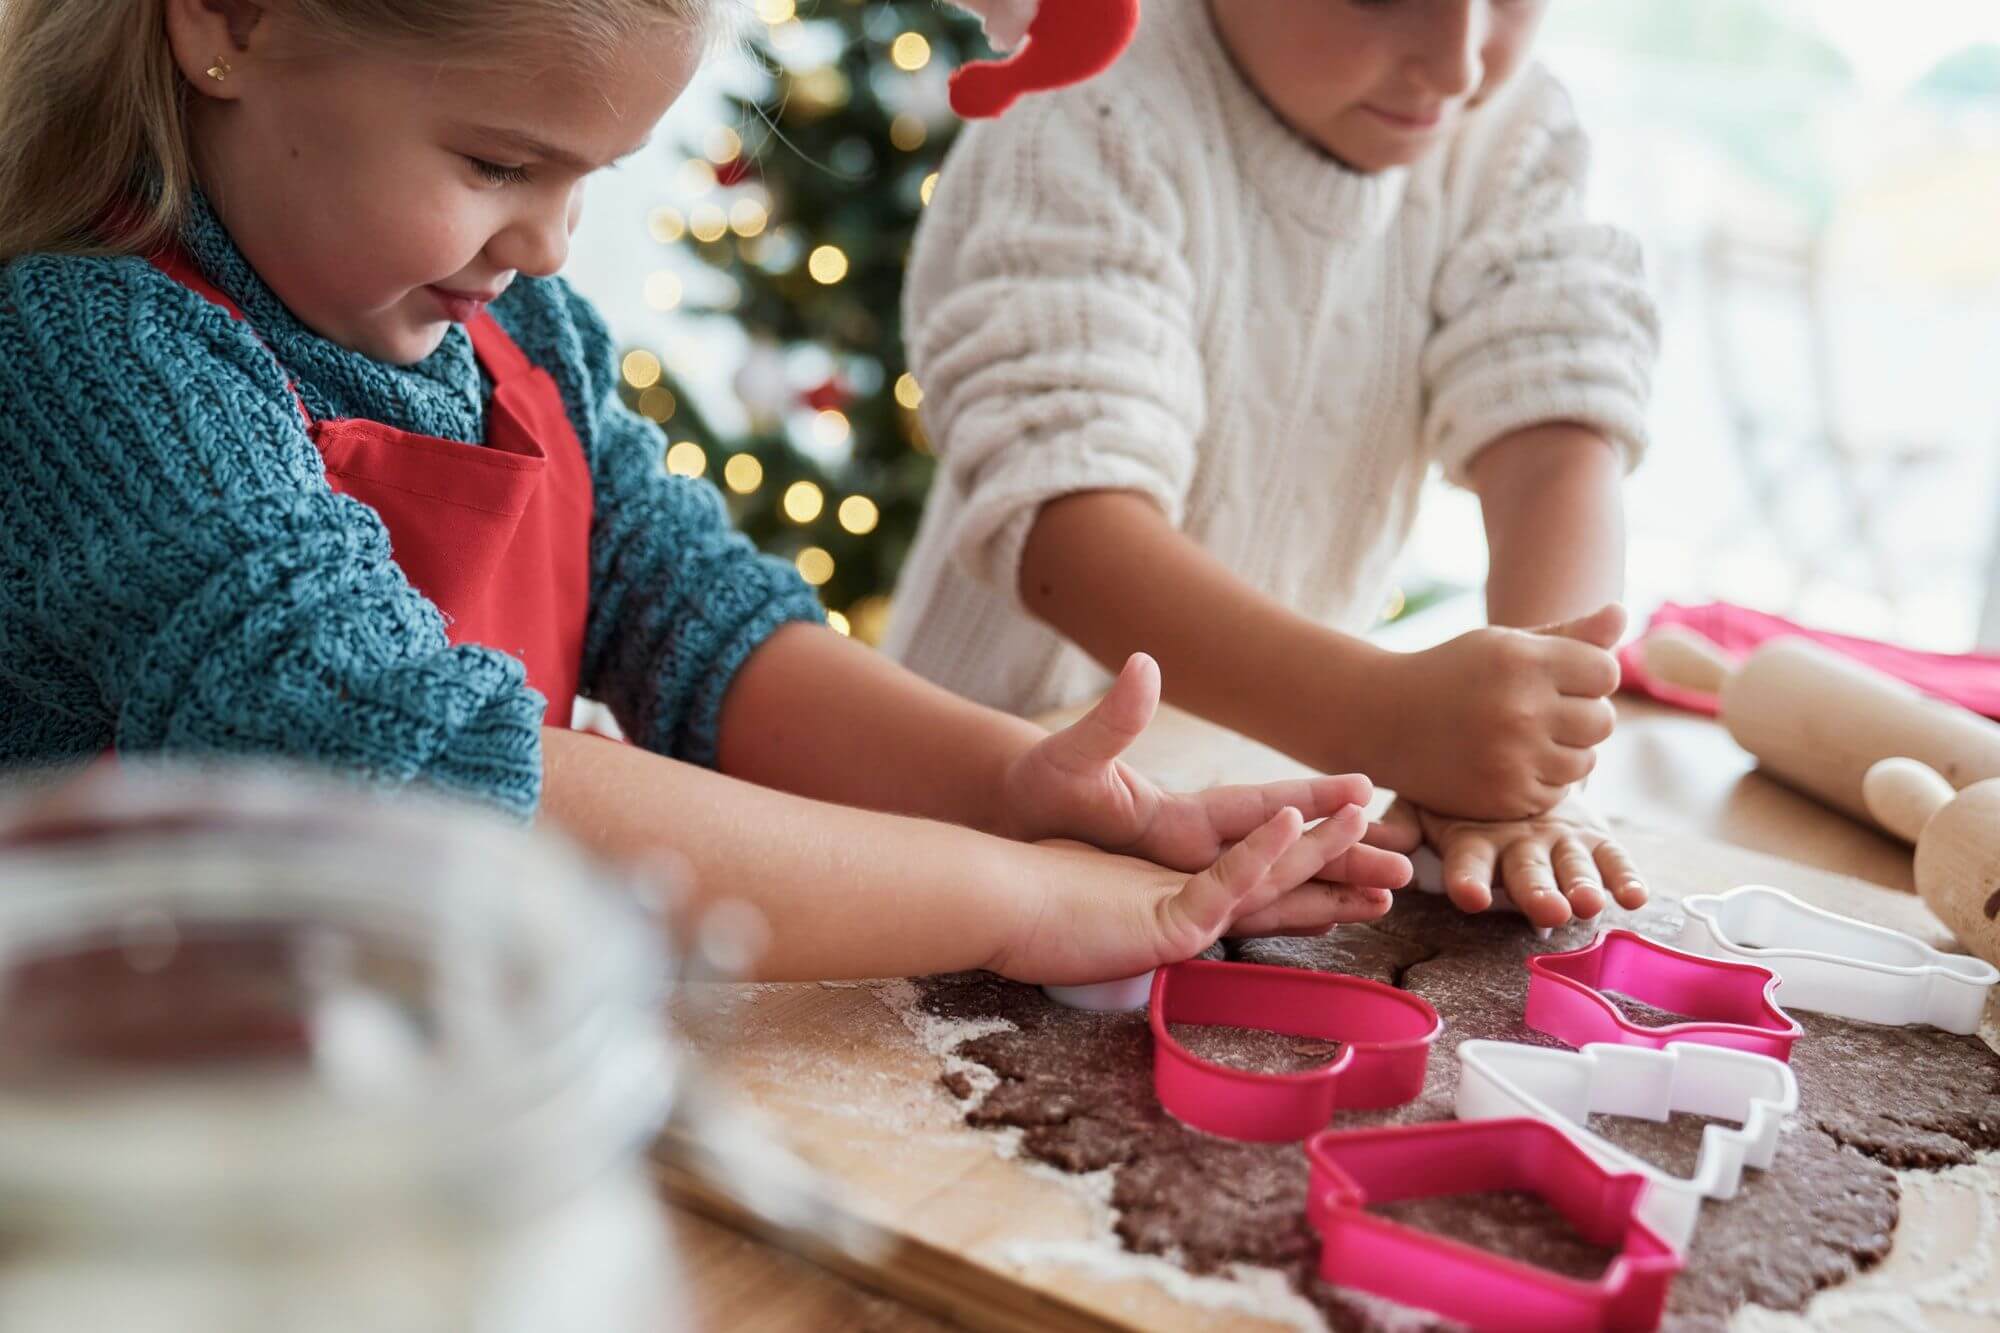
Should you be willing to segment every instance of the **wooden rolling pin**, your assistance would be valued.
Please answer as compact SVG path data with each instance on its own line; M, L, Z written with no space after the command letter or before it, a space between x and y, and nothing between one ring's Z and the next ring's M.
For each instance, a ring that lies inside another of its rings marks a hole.
M1870 809L1884 826L1915 845L1915 881L1924 901L1969 952L2000 966L2000 780L1983 780L1956 792L1936 770L1909 758L1889 758L1871 767L1864 778L1864 793Z
M1801 637L1765 641L1739 665L1708 639L1684 627L1671 625L1652 630L1643 643L1644 662L1649 672L1673 685L1718 695L1722 719L1735 740L1775 777L1858 819L1881 826L1867 806L1863 789L1865 774L1882 759L1907 756L1929 766L1954 788L2000 776L2000 726L1962 707L1927 697L1908 685Z

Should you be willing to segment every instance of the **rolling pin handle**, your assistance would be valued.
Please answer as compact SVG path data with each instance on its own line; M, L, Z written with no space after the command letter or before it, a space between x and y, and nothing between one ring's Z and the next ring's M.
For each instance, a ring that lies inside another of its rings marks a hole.
M1725 683L1736 671L1736 662L1710 639L1684 626L1669 624L1651 630L1643 641L1643 662L1651 674L1672 685L1719 696Z
M1889 831L1914 845L1934 814L1953 799L1955 793L1950 783L1930 767L1914 759L1895 757L1881 760L1870 767L1864 777L1863 794L1869 813Z

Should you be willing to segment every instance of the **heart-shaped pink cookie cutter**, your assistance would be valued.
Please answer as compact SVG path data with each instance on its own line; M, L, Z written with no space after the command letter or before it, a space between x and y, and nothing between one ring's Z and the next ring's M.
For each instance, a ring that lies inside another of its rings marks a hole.
M1411 1100L1422 1090L1429 1054L1444 1025L1434 1008L1418 995L1363 978L1304 969L1245 963L1191 960L1159 969L1153 981L1149 1018L1154 1038L1154 1083L1159 1101L1171 1114L1192 1127L1230 1138L1262 1142L1293 1141L1326 1127L1335 1110L1391 1106ZM1170 1034L1170 1023L1225 1025L1342 1042L1344 1047L1330 1065L1297 1073L1261 1073L1221 1065L1193 1055Z

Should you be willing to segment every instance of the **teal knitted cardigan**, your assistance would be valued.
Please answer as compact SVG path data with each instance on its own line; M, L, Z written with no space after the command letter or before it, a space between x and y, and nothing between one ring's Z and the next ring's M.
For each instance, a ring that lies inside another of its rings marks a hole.
M382 363L323 339L296 320L255 274L207 205L199 201L183 238L198 267L246 313L247 325L138 258L23 257L0 267L0 767L71 760L104 752L263 756L322 764L384 786L421 783L526 817L540 798L542 701L516 659L485 647L449 645L441 613L402 577L374 510L332 492L287 388L288 372L315 418L360 417L462 442L482 441L489 385L458 325L429 357L409 367ZM713 763L723 695L745 658L784 622L821 618L815 594L786 563L759 555L732 527L711 484L663 472L661 431L618 400L613 346L599 314L560 279L515 281L491 310L529 357L553 375L589 460L596 493L582 693L607 705L635 744L698 763Z

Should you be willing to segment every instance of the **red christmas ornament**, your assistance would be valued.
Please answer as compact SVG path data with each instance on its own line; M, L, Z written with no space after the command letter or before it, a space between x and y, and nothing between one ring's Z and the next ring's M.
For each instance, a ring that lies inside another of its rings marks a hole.
M732 187L754 178L757 172L745 155L740 154L715 168L715 173L718 184L723 187Z
M1006 60L973 62L960 68L949 80L949 100L956 114L969 119L997 117L1024 93L1058 88L1087 80L1110 66L1131 41L1139 21L1139 0L1044 0L1028 28L1023 46Z
M802 396L802 402L815 411L841 410L852 400L851 389L837 376L832 376L807 390Z

